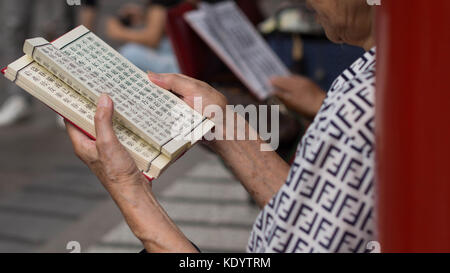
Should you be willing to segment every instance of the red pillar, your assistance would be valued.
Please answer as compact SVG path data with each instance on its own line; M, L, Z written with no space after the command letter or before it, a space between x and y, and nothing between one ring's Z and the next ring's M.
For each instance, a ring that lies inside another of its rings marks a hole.
M450 252L450 0L382 0L382 6L378 9L377 20L378 43L377 52L377 103L376 107L377 161L378 209L379 235L382 252Z

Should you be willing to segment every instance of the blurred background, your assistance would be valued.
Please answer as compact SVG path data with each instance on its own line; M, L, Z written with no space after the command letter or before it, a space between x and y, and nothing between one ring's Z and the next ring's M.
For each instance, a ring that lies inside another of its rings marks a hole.
M0 86L0 252L70 252L74 242L79 243L82 252L138 252L143 248L123 221L120 213L98 181L82 163L74 156L70 142L55 113L11 84L1 76ZM144 64L135 63L144 70L159 72L184 72L186 65L181 53L172 51L171 42L175 39L164 34L164 27L156 40L149 37L155 21L149 20L151 6L155 4L137 0L131 1L117 0L81 1L81 5L76 5L77 1L55 0L28 1L24 0L0 0L1 9L0 58L2 67L22 56L21 49L25 38L45 37L49 42L82 22L132 61L147 60ZM217 157L201 146L197 146L178 161L154 184L154 191L164 207L189 238L205 252L244 252L250 231L258 212L245 191ZM291 70L310 79L326 91L336 76L363 53L360 49L328 43L321 30L308 15L302 1L245 0L237 1L274 50ZM254 98L217 58L210 57L205 63L218 66L216 75L207 74L208 66L197 68L195 76L212 84L227 96L231 104L264 104ZM292 113L282 117L280 154L288 161L292 158L299 140L310 122L308 117ZM154 1L163 6L166 13L177 8L181 1ZM200 47L198 40L187 47Z

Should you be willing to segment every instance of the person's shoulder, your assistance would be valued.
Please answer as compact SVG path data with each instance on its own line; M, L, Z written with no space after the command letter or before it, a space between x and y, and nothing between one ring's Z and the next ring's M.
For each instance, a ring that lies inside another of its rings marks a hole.
M350 66L339 75L333 83L330 88L328 92L329 97L333 96L334 94L343 92L347 93L353 90L357 87L363 84L375 84L376 54L376 49L374 48L367 52L359 58Z
M374 48L367 52L359 58L337 78L330 88L329 93L330 95L336 93L342 93L346 94L350 92L354 91L361 87L366 87L375 86L376 64L376 49Z
M374 140L375 95L375 85L376 81L375 72L375 57L374 52L367 52L364 56L358 59L354 64L352 69L347 69L337 80L329 92L325 101L316 119L313 127L323 133L323 137L330 136L332 139L339 131L339 142L343 139L350 139L343 144L347 147L362 146L369 143L371 147ZM371 148L366 154L371 154Z
M344 108L355 108L360 109L364 108L366 113L373 116L375 104L376 76L375 64L372 67L368 68L364 70L359 71L353 78L345 82L341 87L336 89L330 96L329 99L332 104L335 104L335 108L341 109Z
M349 68L349 70L351 70L355 72L355 74L358 74L363 73L370 70L375 70L376 66L376 49L375 47L370 50L366 52L352 64Z

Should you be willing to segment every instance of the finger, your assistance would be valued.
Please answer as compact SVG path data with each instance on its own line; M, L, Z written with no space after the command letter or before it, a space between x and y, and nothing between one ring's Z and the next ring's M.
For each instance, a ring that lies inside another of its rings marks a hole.
M308 79L302 76L296 75L292 76L284 77L273 77L271 81L273 86L284 91L290 92L294 92L303 88L308 85L311 81Z
M201 82L183 75L177 74L159 74L148 72L148 76L150 80L157 85L165 89L170 90L176 94L184 97L192 95L195 91L199 91L198 90L201 85Z
M66 129L69 135L75 153L79 158L85 162L91 162L97 159L98 156L95 144L90 138L69 122L65 120Z
M65 126L70 138L73 139L75 139L79 141L86 141L91 139L87 136L87 135L82 132L71 123L69 121L65 120L64 119Z
M277 90L275 93L276 98L277 97L285 103L291 99L291 96L289 92L285 92L281 90Z
M109 146L113 146L119 143L117 138L113 130L112 119L114 110L113 107L113 103L107 94L102 94L98 100L97 109L95 117L95 127L97 140L96 141L97 147L99 148L99 152Z
M280 89L287 89L290 77L272 77L270 80L272 85L277 88Z
M200 82L200 81L194 78L187 76L183 74L171 73L156 73L149 70L147 70L147 74L149 74L149 77L156 77L160 76L162 77L171 75L175 75L182 78L192 81L196 82Z

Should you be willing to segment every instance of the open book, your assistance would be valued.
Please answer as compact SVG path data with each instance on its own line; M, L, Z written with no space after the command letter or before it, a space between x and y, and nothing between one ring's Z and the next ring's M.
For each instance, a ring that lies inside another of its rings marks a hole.
M257 31L248 19L235 3L231 1L227 1L214 4L204 4L200 5L200 9L186 13L185 19L194 30L214 51L222 60L256 97L262 100L266 100L273 94L274 90L270 83L270 78L274 76L284 76L289 75L289 71Z
M57 112L95 140L94 118L97 100L102 93L108 94L114 102L114 113L113 128L119 140L131 154L140 170L149 178L157 178L161 173L166 168L184 152L197 142L214 127L213 122L201 115L172 93L157 86L150 81L145 73L136 67L84 26L80 26L51 43L42 38L26 39L24 46L25 56L10 64L4 71L6 77Z

